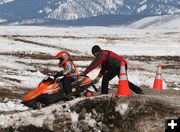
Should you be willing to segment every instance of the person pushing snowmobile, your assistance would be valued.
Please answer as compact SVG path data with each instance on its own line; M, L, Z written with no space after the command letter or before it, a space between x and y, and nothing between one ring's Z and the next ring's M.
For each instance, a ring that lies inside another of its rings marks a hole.
M80 73L80 75L86 75L101 64L101 69L98 75L94 80L94 83L96 83L101 79L99 78L103 77L102 79L101 90L101 94L108 94L108 89L109 81L113 79L116 75L119 77L120 69L121 65L120 65L123 60L125 63L126 71L127 69L127 63L125 59L121 56L111 51L106 50L102 50L98 45L96 45L92 47L92 53L95 57L95 58L92 62L86 69L84 72ZM142 89L137 86L131 82L129 81L128 81L130 89L136 93L137 94L143 94L143 93Z
M65 92L66 95L70 94L72 92L72 88L71 83L78 79L78 75L79 73L76 67L76 66L70 58L70 54L65 51L60 51L62 52L57 53L54 58L54 59L58 59L59 61L59 67L63 67L64 69L63 71L57 72L54 76L54 78L56 78L60 76L65 76L63 77L65 78L61 79Z

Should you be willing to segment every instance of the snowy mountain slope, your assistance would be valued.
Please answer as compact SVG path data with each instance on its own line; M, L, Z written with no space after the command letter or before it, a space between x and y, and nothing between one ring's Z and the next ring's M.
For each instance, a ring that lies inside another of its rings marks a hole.
M15 0L0 0L0 5L3 4L14 1Z
M143 17L151 16L153 15L157 15L176 14L180 12L180 5L179 0L143 0L61 0L63 1L55 0L45 0L47 1L41 0L30 0L26 1L22 0L16 0L12 1L7 1L3 3L3 1L1 1L0 10L0 19L7 20L7 22L1 22L1 24L7 24L13 22L21 23L23 21L29 21L32 19L37 23L42 23L46 21L51 21L53 25L54 20L60 21L61 20L71 20L83 18L87 18L95 16L104 15L123 15L128 17L129 16L143 15ZM111 19L107 20L111 22Z
M146 28L163 29L180 29L180 15L167 15L163 16L159 16L147 17L139 20L129 25L127 25L127 27L132 28L137 28L141 29Z

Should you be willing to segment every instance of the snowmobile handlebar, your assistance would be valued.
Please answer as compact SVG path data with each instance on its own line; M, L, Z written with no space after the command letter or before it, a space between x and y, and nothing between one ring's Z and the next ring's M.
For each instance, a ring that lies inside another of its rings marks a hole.
M49 75L48 75L41 81L43 82L47 82L54 81L54 77Z

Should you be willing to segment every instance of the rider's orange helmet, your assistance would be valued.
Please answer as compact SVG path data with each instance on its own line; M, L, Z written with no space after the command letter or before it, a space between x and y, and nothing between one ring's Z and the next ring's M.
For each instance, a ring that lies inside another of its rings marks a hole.
M57 59L59 59L60 62L59 63L60 66L62 66L67 62L69 58L69 54L65 51L60 51L62 52L57 53L54 58Z

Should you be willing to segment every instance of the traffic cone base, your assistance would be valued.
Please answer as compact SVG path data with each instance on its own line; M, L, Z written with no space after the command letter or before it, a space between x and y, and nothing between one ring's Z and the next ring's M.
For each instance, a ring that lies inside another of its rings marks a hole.
M117 96L132 96L133 95L130 90L129 87L128 81L126 80L120 80L119 83L118 87L118 91L116 95Z
M132 96L133 95L130 90L129 87L129 83L127 77L127 75L125 67L125 62L122 61L121 63L120 76L118 88L118 92L115 94L113 95L116 96Z
M163 87L162 82L162 80L156 79L154 82L153 88L156 90L158 90L162 91Z

